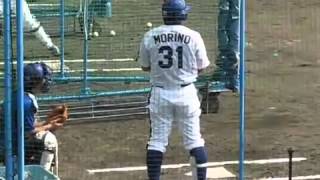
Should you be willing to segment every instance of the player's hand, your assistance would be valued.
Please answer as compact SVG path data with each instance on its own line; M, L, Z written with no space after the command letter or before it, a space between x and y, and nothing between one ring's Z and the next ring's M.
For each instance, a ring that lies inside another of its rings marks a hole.
M62 115L55 115L57 116L53 116L47 119L47 124L54 123L64 123L67 119L68 118Z
M63 127L64 123L54 122L53 123L52 121L50 130L53 131L57 130L58 129Z

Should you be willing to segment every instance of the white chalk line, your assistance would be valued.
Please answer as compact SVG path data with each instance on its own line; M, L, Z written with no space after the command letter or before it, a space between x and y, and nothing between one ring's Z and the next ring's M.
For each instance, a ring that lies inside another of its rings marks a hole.
M114 72L131 71L141 71L141 68L117 68L115 69L87 69L87 72ZM134 61L134 59L130 58L124 58L122 59L88 59L88 62L123 62ZM49 66L52 64L59 64L60 62L60 60L40 60L39 62L43 62L48 64ZM72 60L64 60L65 63L76 63L83 62L83 59L76 59ZM83 70L74 70L66 69L65 71L69 73L83 72ZM32 61L24 61L24 63L32 63L37 62L39 61L36 60ZM52 69L56 69L52 71L54 72L60 72L60 70L54 68ZM4 65L4 62L0 62L0 65ZM0 72L0 75L4 75L4 72ZM16 64L16 62L13 63Z
M42 3L44 4L40 3L42 4L36 3L37 4L30 3L32 4L27 4L31 7L37 7L41 6L39 7L44 6L54 6L52 7L56 6L60 6L60 4L50 4L46 3L48 4Z
M117 59L88 59L87 62L120 62L135 61L135 59L131 58L119 58ZM42 59L36 60L36 59L31 61L29 60L23 62L26 63L32 63L36 62L53 63L60 63L60 60L56 59L50 60L40 60ZM72 60L64 60L65 63L77 63L85 61L82 59L74 59ZM0 65L4 65L4 62L0 62ZM15 64L16 64L16 62L12 62Z
M119 68L117 69L87 69L87 72L115 72L130 71L141 71L141 68ZM72 73L83 72L83 70L65 70L66 73ZM60 72L60 70L53 70L53 72ZM0 71L0 75L2 75L5 73L1 72Z
M94 169L87 169L87 172L90 174L100 173L115 172L120 172L139 171L145 170L148 168L145 166L138 166L134 167L128 167L114 168ZM246 164L265 164L280 163L284 163L289 161L289 159L287 158L280 158L276 159L271 159L251 160L247 160L243 162ZM207 165L207 167L214 166L233 165L237 164L240 162L238 161L224 161L220 162L209 162L205 165ZM183 164L176 164L162 165L161 169L175 169L185 167L189 167L190 165L189 163L185 163ZM299 157L295 158L292 158L293 163L294 162L298 162L307 160L307 158L303 157Z
M320 179L320 175L310 175L308 176L298 176L292 177L292 180L309 180ZM289 177L279 177L275 178L261 178L257 180L288 180Z
M87 69L87 72L114 72L129 71L141 71L141 68L119 68L117 69ZM83 72L83 70L67 70L64 72L68 73ZM60 70L55 70L52 72L60 72Z

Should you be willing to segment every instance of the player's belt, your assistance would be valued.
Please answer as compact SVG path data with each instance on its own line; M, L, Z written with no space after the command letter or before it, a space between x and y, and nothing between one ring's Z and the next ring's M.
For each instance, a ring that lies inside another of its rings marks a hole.
M180 87L183 87L181 88L188 86L192 84L193 83L189 83L185 84L181 84ZM155 87L162 88L166 87L165 86L159 85L155 85Z
M184 87L189 86L191 83L186 83L188 84L182 84L179 86Z

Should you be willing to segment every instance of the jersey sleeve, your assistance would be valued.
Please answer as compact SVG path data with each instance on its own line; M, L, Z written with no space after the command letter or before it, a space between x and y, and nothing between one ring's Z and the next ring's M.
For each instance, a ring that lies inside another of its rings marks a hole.
M24 124L25 132L27 133L31 133L34 129L35 118L35 114L37 110L35 106L34 105L34 101L33 103L32 99L27 96L25 96L24 103Z
M138 59L139 64L143 67L150 67L150 56L148 50L146 46L146 42L148 37L146 34L141 42L139 52L139 61Z
M197 42L196 47L196 54L195 54L197 62L197 66L199 70L202 69L204 69L209 66L210 62L208 58L205 45L203 40L200 34L198 34Z

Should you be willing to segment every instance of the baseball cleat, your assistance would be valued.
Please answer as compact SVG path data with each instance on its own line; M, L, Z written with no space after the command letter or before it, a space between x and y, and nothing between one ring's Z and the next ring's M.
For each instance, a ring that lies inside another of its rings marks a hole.
M47 49L51 52L51 54L54 56L59 56L60 54L60 50L56 45L52 45L52 46Z

